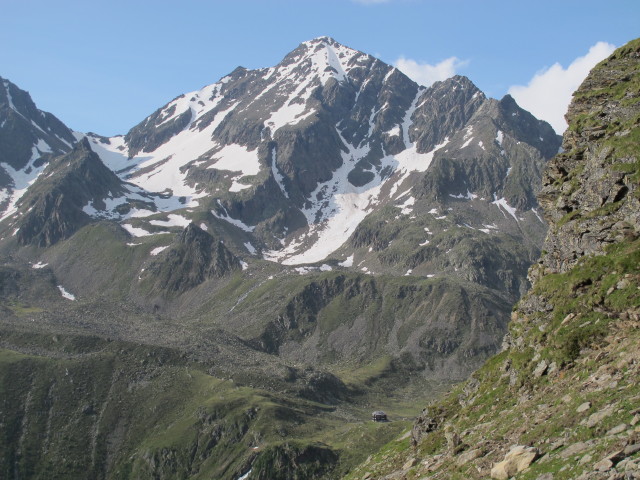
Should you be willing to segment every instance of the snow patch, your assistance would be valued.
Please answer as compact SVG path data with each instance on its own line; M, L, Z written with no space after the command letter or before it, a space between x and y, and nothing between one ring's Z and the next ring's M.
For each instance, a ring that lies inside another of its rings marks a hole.
M342 245L377 202L382 184L382 178L377 173L373 180L364 186L355 187L348 180L348 175L358 161L368 153L370 146L354 147L348 144L337 130L348 150L342 153L342 164L334 173L330 180L318 185L308 198L312 199L302 211L307 219L308 231L293 239L281 250L269 251L264 254L265 259L290 265L319 262Z
M504 139L504 135L502 131L500 130L498 130L496 136L496 141L500 147L502 145Z
M303 266L294 268L294 272L295 271L301 275L303 275L314 272L328 271L332 271L332 267L330 265L324 264L318 267L316 266Z
M544 224L545 223L543 219L539 214L537 210L538 209L533 208L531 209L540 222Z
M445 219L446 217L446 215L439 215L439 213L437 209L436 208L432 208L428 213L434 216L435 219L440 220Z
M218 199L218 204L222 209L222 215L219 215L215 210L211 210L212 215L216 218L227 222L241 229L246 232L253 232L256 226L249 226L244 223L240 220L232 218L224 207Z
M406 215L410 214L412 212L412 208L415 203L415 198L414 197L410 197L402 204L395 207L401 209L401 214Z
M386 132L383 132L390 137L399 136L400 136L400 127L401 126L397 125L395 126Z
M459 194L457 195L449 194L450 197L458 199L474 200L474 199L478 198L478 195L472 193L467 190L466 194Z
M150 253L151 256L156 256L160 253L170 247L169 246L168 244L167 246L163 246L152 249Z
M463 137L464 144L460 148L464 148L466 147L470 144L473 139L473 126L471 125L465 128L465 133Z
M32 268L35 269L40 269L44 268L48 266L48 263L45 263L39 262L37 263L32 265Z
M396 196L396 200L397 200L403 197L411 192L413 190L410 188L400 194Z
M288 193L284 185L284 177L278 169L276 161L277 155L275 146L272 150L272 159L271 168L273 176L277 183L280 189L284 196L288 199L289 197Z
M494 201L491 203L496 205L503 210L503 215L505 215L504 212L505 211L511 215L516 221L520 221L516 215L517 209L514 208L510 206L509 205L507 201L504 197L499 199L498 199L496 194L494 192Z
M249 251L249 253L253 255L256 254L256 248L249 242L245 242L244 244L245 248Z
M134 227L130 224L121 224L122 227L133 236L135 237L139 237L155 235L160 234L171 233L169 232L156 232L152 233L138 227Z
M252 187L250 185L239 183L240 179L246 176L256 175L260 170L260 164L257 152L257 149L253 151L249 151L246 147L235 144L231 144L224 147L211 156L216 162L209 166L208 169L224 170L241 173L232 178L232 184L228 191L233 192L237 192Z
M75 301L76 297L75 296L64 289L63 286L59 285L57 287L61 293L62 296L67 299L73 301Z
M278 110L272 113L268 119L264 121L264 126L270 128L272 132L274 132L287 125L295 125L316 112L312 109L306 112L306 102L300 103L293 103L293 99L288 101Z
M248 472L240 476L237 480L244 480L248 479L248 478L252 471L252 469L251 468Z
M149 222L151 225L168 227L177 226L183 227L187 227L191 222L190 220L180 215L174 214L169 214L166 220L152 220Z
M213 132L229 113L237 106L237 102L218 112L212 122L201 131L192 117L191 123L167 142L150 152L144 151L137 153L133 158L129 158L129 152L123 137L111 137L108 144L92 136L87 136L92 148L100 157L107 167L119 174L121 178L136 185L148 192L163 193L162 197L153 199L160 211L169 211L187 207L193 207L198 205L197 199L206 195L205 191L199 191L185 182L189 169L181 168L203 156L219 145L212 141ZM206 87L200 91L187 94L175 102L188 102L193 111L212 110L224 97L213 95L220 85ZM237 164L235 157L225 161ZM232 148L227 152L231 155L236 153ZM203 102L205 107L200 106L199 102Z
M352 254L345 260L342 262L338 263L339 266L346 267L352 267L353 265L354 258L354 254Z

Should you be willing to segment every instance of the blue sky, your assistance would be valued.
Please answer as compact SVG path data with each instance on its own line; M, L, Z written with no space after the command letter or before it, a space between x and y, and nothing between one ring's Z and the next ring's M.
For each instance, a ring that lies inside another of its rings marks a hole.
M510 91L522 105L541 116L548 115L569 95L568 90L600 56L640 35L640 3L636 0L541 0L534 2L515 0L271 0L193 1L0 0L4 22L0 31L0 75L29 91L39 108L53 113L75 130L110 135L124 133L174 97L217 81L236 67L257 68L274 65L301 42L324 34L393 65L425 83L456 72L467 76L490 97L500 98Z

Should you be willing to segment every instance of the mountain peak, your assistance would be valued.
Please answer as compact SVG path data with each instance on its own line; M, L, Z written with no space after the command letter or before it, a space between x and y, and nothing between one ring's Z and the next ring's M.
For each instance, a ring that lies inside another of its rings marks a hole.
M322 36L302 43L294 50L288 54L276 68L284 69L281 73L287 75L294 69L301 67L305 73L317 76L322 84L332 77L339 81L343 81L348 78L351 70L358 67L360 63L371 59L372 57L359 51L346 46L327 36Z
M320 43L325 42L329 43L333 43L337 42L331 37L325 35L323 36L319 36L307 41L302 43Z
M344 46L331 37L327 36L320 36L304 42L301 44L306 45L313 45L324 44L332 46L341 47L339 46Z

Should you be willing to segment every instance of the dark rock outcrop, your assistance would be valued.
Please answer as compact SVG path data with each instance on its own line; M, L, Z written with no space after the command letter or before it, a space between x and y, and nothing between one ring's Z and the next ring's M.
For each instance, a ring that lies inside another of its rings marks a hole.
M149 278L153 280L154 285L153 289L162 291L169 294L182 293L199 285L207 280L222 277L242 268L239 260L234 254L230 252L220 240L216 240L209 234L191 222L178 236L175 242L154 261L145 271L144 278Z
M83 209L94 201L99 201L108 196L116 196L124 190L123 182L104 165L98 156L93 152L85 138L68 154L58 158L49 165L42 176L19 202L20 214L12 226L18 229L16 236L20 244L25 245L29 244L41 247L47 247L69 237L84 225L89 223L93 220Z

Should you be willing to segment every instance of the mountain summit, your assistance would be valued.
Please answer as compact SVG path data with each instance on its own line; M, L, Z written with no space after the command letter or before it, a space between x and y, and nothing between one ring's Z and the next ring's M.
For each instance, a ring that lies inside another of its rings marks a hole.
M5 216L14 212L16 203L29 185L33 183L48 161L55 156L69 152L76 140L72 132L52 114L38 110L28 93L20 89L8 80L0 77L0 214Z

